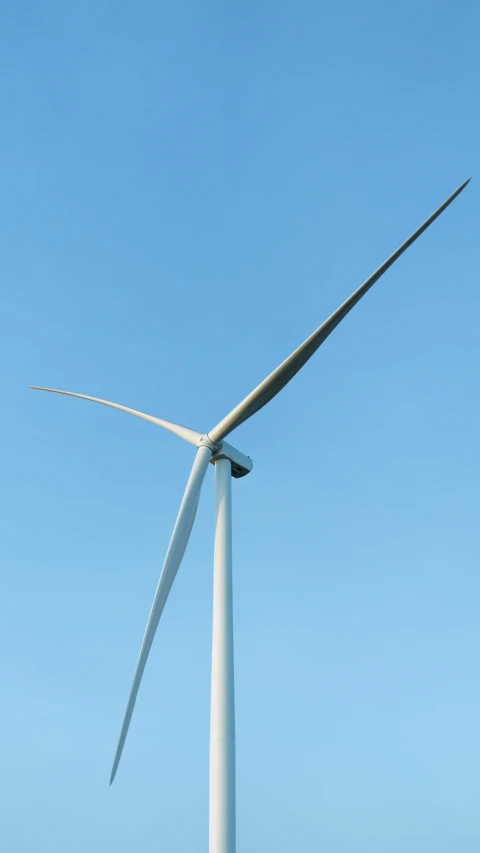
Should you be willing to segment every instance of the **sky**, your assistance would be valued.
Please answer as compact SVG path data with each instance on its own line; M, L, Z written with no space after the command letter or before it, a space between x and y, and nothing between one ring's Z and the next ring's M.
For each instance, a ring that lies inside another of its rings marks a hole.
M33 383L102 397L206 432L303 340L467 177L473 180L456 201L374 287L284 391L229 439L255 462L251 476L233 483L238 851L317 853L476 853L480 849L479 636L479 251L480 7L474 2L339 3L287 2L46 2L5 3L1 31L0 366L3 404L0 422L0 640L2 649L0 848L11 853L206 851L208 844L208 746L212 596L213 470L208 472L192 538L157 632L117 778L109 789L110 770L144 626L194 453L193 448L154 426L90 403L27 390Z

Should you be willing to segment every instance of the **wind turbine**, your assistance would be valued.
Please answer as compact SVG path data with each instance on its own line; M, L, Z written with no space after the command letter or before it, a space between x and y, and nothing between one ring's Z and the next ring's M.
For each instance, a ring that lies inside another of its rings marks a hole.
M226 436L262 408L285 387L356 304L388 269L451 203L468 184L469 178L320 326L283 362L211 430L204 434L183 426L95 397L55 389L32 386L35 390L47 391L88 400L123 411L167 429L196 447L197 451L178 514L155 594L139 655L111 773L110 785L114 779L119 765L141 680L160 617L184 554L194 522L202 484L209 462L215 465L215 507L214 574L210 741L209 853L235 853L235 749L234 674L232 592L232 550L231 477L240 478L252 471L252 461L225 441Z

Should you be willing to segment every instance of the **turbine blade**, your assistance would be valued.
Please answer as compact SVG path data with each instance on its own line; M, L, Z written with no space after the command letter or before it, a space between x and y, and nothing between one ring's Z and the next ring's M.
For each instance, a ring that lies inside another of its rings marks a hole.
M130 414L162 427L197 447L202 434L183 426L164 420L155 417L121 405L94 397L67 391L41 387L37 386L28 386L32 389L80 398L104 405Z
M469 178L360 286L347 300L282 363L220 422L207 434L213 443L217 443L268 403L289 382L311 357L334 329L364 295L389 268L451 203L467 185Z
M140 651L115 756L110 779L111 785L115 777L122 753L135 704L141 680L160 617L185 551L194 522L202 484L213 450L202 445L198 450L184 494L159 580Z

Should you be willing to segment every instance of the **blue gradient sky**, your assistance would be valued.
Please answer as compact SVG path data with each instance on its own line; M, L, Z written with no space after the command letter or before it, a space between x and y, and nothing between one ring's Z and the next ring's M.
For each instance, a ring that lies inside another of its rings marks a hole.
M108 789L110 768L145 622L193 454L191 447L143 422L86 403L27 391L28 384L48 385L100 396L206 431L298 344L465 179L473 174L470 186L360 304L283 393L231 438L255 463L253 475L235 484L235 602L238 762L238 850L253 853L451 853L477 853L480 848L479 640L479 215L479 7L474 2L326 4L313 3L61 2L6 4L1 35L2 170L1 241L1 633L2 660L0 848L11 853L116 853L207 850L208 742L212 573L213 477L207 478L193 536L159 629L116 783Z

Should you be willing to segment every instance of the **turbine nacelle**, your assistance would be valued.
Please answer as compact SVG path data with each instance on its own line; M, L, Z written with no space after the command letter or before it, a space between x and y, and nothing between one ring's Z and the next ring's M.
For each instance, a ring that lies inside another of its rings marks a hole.
M225 441L221 441L218 445L212 445L216 447L210 461L214 465L219 459L228 459L231 463L231 473L234 478L240 478L245 476L252 471L253 465L252 459L242 453ZM206 435L209 442L207 446L211 446L211 442Z
M201 436L197 445L199 447L206 447L210 449L212 453L210 461L213 465L220 459L228 459L231 463L231 473L234 478L241 478L251 472L253 465L251 458L245 455L223 440L217 443L213 442L208 433Z

